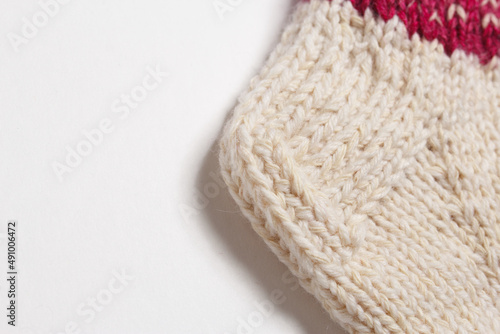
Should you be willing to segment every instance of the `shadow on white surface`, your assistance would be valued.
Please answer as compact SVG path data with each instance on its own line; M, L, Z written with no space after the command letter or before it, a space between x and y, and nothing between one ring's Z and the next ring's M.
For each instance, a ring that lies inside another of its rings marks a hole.
M242 214L226 188L224 188L219 195L212 199L203 212L215 234L228 249L228 255L233 257L244 266L254 282L261 287L266 295L270 296L275 289L285 292L286 301L279 305L275 305L276 309L275 313L285 314L299 324L300 328L296 333L310 333L319 334L323 333L340 334L346 333L338 324L334 323L323 309L318 301L295 282L291 283L291 275L286 267L270 250L264 242L251 227L250 223ZM218 159L218 143L215 142L205 158L198 177L197 186L201 189L212 180L210 173L214 172L220 175ZM260 329L260 333L264 333L264 329Z
M210 200L203 212L205 220L214 234L216 240L220 240L227 250L223 255L231 258L234 262L239 263L251 280L262 289L263 295L270 296L277 290L284 292L287 301L275 306L275 311L271 316L283 315L299 327L292 333L317 334L347 334L340 326L333 321L315 298L298 285L296 280L292 281L292 275L284 264L280 262L263 241L252 228L250 223L242 214L239 208L230 195L226 187L216 196ZM212 143L211 148L204 157L196 182L196 188L201 189L213 181L213 172L220 178L220 169L218 161L218 140ZM299 2L299 0L292 0L288 9L288 20ZM266 333L265 328L258 328L253 333ZM225 122L230 117L235 106L228 111ZM272 48L279 42L278 38Z

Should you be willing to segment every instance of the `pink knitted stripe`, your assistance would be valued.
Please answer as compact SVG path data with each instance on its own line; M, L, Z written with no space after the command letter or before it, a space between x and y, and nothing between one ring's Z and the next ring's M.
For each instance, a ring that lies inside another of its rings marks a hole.
M487 63L495 56L500 56L500 0L350 0L355 7L362 15L368 7L375 12L386 21L397 15L406 26L410 36L416 33L428 40L436 39L443 44L448 56L457 48L463 50L467 53L472 53L477 55L483 64Z

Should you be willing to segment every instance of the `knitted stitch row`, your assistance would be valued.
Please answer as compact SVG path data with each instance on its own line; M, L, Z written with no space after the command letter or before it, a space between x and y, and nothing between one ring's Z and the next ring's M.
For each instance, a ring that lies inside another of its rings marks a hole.
M495 56L500 56L500 0L429 0L425 1L407 0L351 0L354 7L362 14L369 8L378 14L383 19L387 21L396 16L404 23L410 36L416 33L428 40L438 39L444 46L446 51L449 55L458 48L477 55L482 63L487 63Z
M449 17L451 2L421 1L313 1L300 3L280 42L258 76L254 78L225 127L220 144L220 162L222 175L232 195L255 230L279 258L299 279L303 287L316 297L331 317L351 333L500 333L500 70L498 64L498 30L491 18L485 27L486 8L497 9L492 1L455 1L455 16L463 16L457 5L467 9L466 22L477 22L479 27L470 28ZM443 27L456 27L428 37L426 26L435 11ZM419 8L427 19L414 17L413 8Z

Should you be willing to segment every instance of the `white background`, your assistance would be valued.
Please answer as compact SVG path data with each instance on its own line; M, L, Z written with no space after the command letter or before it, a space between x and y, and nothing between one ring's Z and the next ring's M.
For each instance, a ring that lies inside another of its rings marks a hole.
M0 333L265 333L344 333L324 312L318 302L290 279L287 270L266 247L241 215L225 189L209 173L218 171L216 140L239 95L258 71L276 44L296 2L292 0L222 0L218 3L232 3L231 10L218 13L213 0L168 1L76 0L52 9L52 15L44 22L40 1L0 0L0 224L3 233L0 240L0 275ZM18 292L18 316L16 329L6 325L6 251L5 228L9 218L19 221ZM76 167L58 176L53 164L64 165L69 151L87 139L83 133L94 130L107 118L113 131L103 135ZM122 95L137 91L153 69L169 73L126 118L113 107ZM118 292L110 292L109 285L120 286L114 277L120 271L131 277ZM89 301L96 298L99 308L91 318ZM280 302L269 307L273 293L281 295ZM25 26L38 19L38 27L31 31ZM258 305L269 306L263 312Z

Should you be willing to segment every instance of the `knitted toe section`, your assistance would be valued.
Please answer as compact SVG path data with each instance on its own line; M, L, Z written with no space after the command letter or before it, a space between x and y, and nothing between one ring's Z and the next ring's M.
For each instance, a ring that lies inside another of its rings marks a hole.
M478 58L457 50L449 57L440 43L422 40L416 35L409 39L407 29L397 16L386 22L368 9L361 15L350 2L337 0L301 3L283 35L282 41L241 99L223 133L220 160L222 174L234 198L256 231L299 279L304 288L315 296L335 321L352 333L500 333L500 327L500 151L500 72L495 58L485 67Z

